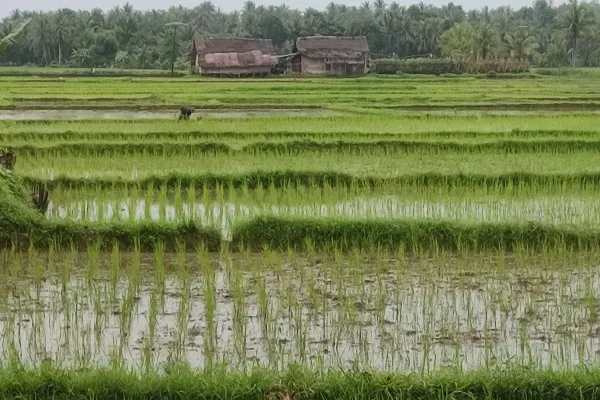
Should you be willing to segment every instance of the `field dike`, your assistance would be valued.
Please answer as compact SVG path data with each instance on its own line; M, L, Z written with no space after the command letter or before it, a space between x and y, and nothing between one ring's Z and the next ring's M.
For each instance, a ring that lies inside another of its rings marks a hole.
M181 244L191 247L198 243L203 243L212 251L219 249L220 235L216 230L208 228L202 228L192 223L170 224L147 223L99 224L77 224L64 221L47 220L34 209L24 184L16 175L0 167L0 247L7 247L15 246L19 247L32 246L44 248L74 246L85 250L89 243L97 242L103 247L117 243L124 249L130 248L151 249L156 241L163 241L170 250Z
M161 155L165 156L187 154L286 154L295 155L305 153L369 154L417 153L435 154L444 153L538 153L542 152L557 153L570 153L578 151L600 151L600 140L566 140L503 140L480 143L396 140L374 141L351 141L341 140L320 142L309 140L278 142L257 142L238 148L219 142L201 142L193 143L160 141L153 143L92 142L58 143L50 146L20 145L10 146L22 156L52 156L56 157L70 155L86 156L129 155L142 154Z
M437 250L502 250L563 248L574 249L588 249L597 248L600 243L600 231L592 232L571 230L531 223L516 224L512 223L468 223L444 221L414 220L378 221L374 220L310 219L275 217L258 217L249 221L240 223L234 226L232 240L234 247L251 248L257 250L266 247L279 250L291 248L309 249L314 248L327 250L376 249L381 248L394 251L402 247L408 251Z
M508 131L487 132L475 131L430 131L407 133L381 132L374 133L346 132L317 132L297 130L267 131L262 130L228 131L217 132L194 130L175 131L171 130L149 130L142 132L114 132L106 131L82 132L70 130L56 132L34 131L24 131L11 132L10 129L15 129L24 125L28 121L17 121L14 126L10 125L6 126L7 132L3 132L0 136L0 142L4 144L40 142L50 143L54 141L72 142L149 141L180 141L184 138L189 141L255 140L294 140L298 141L309 139L329 140L364 141L369 140L376 141L405 139L454 140L482 139L482 135L487 140L530 139L542 140L555 139L580 140L584 138L600 140L600 132L593 130L523 130L515 129ZM86 121L93 125L95 121Z
M393 185L413 187L445 187L449 188L466 187L478 187L497 192L503 189L524 188L547 188L551 187L572 188L600 188L600 173L560 174L538 174L521 172L504 174L441 174L437 173L409 174L392 177L360 176L336 172L302 171L287 170L283 171L259 171L236 174L180 174L174 173L128 180L110 177L104 178L81 178L58 175L52 179L43 179L27 176L22 178L23 182L29 186L44 184L51 190L57 188L84 189L146 189L151 188L184 189L193 187L199 190L212 190L217 188L232 189L280 188L303 187L342 187L373 188Z
M336 370L319 372L293 366L282 372L257 369L247 372L228 372L219 370L206 372L193 371L185 367L175 365L167 368L166 374L153 373L145 375L138 375L117 369L64 371L48 366L35 371L16 368L0 371L0 399L139 399L221 399L269 400L282 399L356 400L363 399L377 400L398 399L510 399L514 400L545 399L583 400L599 398L600 393L600 372L596 369L583 368L566 371L538 371L525 368L480 371L468 373L450 371L434 373L430 375L345 371Z

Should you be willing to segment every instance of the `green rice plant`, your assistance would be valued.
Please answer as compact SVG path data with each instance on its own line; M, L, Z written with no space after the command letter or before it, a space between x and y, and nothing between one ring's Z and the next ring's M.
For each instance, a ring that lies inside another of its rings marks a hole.
M126 195L127 200L128 220L131 222L135 221L137 212L135 203L134 202L135 200L140 198L139 190L139 186L134 186L131 190L127 192L127 197Z
M185 262L186 255L185 246L183 243L179 243L176 247L176 261L177 275L181 281L181 293L177 315L177 323L176 321L178 335L177 338L177 348L176 359L181 360L184 356L183 350L185 347L188 330L188 324L190 320L190 308L189 303L191 299L191 285L188 267Z
M219 184L225 184L240 189L245 187L249 190L269 183L281 189L297 188L302 189L313 186L321 187L327 184L341 189L354 188L362 193L376 190L381 187L437 188L446 192L462 188L471 189L475 187L498 193L523 190L529 188L543 192L561 190L567 193L572 189L596 188L600 181L599 174L591 171L584 164L581 171L573 170L573 163L566 168L560 166L553 171L540 172L536 170L529 171L487 170L485 174L478 171L451 173L441 169L447 165L435 165L436 171L411 171L403 170L402 174L383 176L373 173L349 173L332 169L328 171L293 169L289 169L289 165L279 170L262 169L257 171L253 169L235 173L218 173L173 171L168 174L158 173L116 180L111 175L83 177L62 174L50 180L37 174L33 176L22 172L24 182L28 185L45 184L55 193L58 187L67 186L71 188L106 189L137 186L146 189L164 185L171 189L179 185L183 188L193 187L210 189ZM456 160L449 160L448 168L456 166ZM527 163L527 169L536 166L532 163Z
M258 217L251 221L240 223L234 229L232 243L256 248L266 245L276 249L306 246L307 240L318 243L321 248L327 248L331 243L344 249L358 247L363 249L375 246L386 248L394 248L403 243L412 248L413 252L417 253L432 246L452 250L457 249L460 243L462 249L517 249L521 246L530 246L537 249L550 244L557 247L574 246L585 248L597 242L596 233L592 231L563 230L558 228L531 223L527 224L482 224L452 223L444 221L385 221L381 220L355 221L332 218L321 220L278 217Z
M152 290L150 296L148 316L148 327L147 336L145 337L143 353L143 365L146 373L150 373L154 369L153 360L153 355L156 349L155 336L156 338L156 331L158 320L158 304L161 300L163 295L163 290Z
M216 363L216 349L218 337L217 335L216 314L217 309L216 298L216 272L213 267L206 247L201 242L197 247L197 253L200 269L203 279L203 285L202 289L203 297L205 321L205 329L203 337L204 363L204 369L207 371L212 371Z
M155 185L151 184L147 187L145 194L144 201L144 219L149 219L151 214L150 212L150 208L154 198L153 193L154 195L154 186Z
M36 289L38 297L39 296L40 288L44 275L46 271L46 268L41 258L42 256L34 247L30 245L28 252L28 265L33 266L33 273L35 281Z
M110 258L110 278L109 278L111 286L111 292L112 296L115 296L121 267L121 255L119 247L119 241L113 241Z
M100 250L101 244L98 240L88 245L87 254L87 266L86 268L88 284L89 284L91 288L93 281L96 277L100 254Z
M161 308L164 307L165 293L166 268L165 265L165 243L162 241L158 241L155 245L153 253L155 261L155 280L157 291L160 295L160 300Z
M159 192L158 202L159 214L159 221L162 222L166 221L166 215L167 193L167 187L163 185L163 186L160 187Z
M156 385L158 364L168 362L167 377L179 376L188 386L171 391L145 391L137 397L183 395L192 380L181 363L204 367L202 394L223 398L263 398L275 388L284 388L297 397L392 397L449 398L453 397L526 398L556 396L573 377L549 387L557 375L530 375L540 365L558 368L592 364L597 346L596 263L599 243L600 203L596 200L600 179L595 163L600 135L595 114L597 84L573 78L526 81L431 78L370 78L353 80L202 81L201 95L187 82L157 80L146 86L134 81L69 80L59 96L49 80L0 78L0 112L3 116L48 106L50 117L87 114L87 120L0 121L0 144L18 150L16 175L6 173L0 181L0 243L5 249L0 259L7 305L0 309L0 324L6 324L0 346L15 362L38 364L42 356L74 366L131 366ZM268 365L274 375L291 361L302 364L289 379L260 390L250 371ZM28 187L40 183L50 187L52 206L44 219L28 206ZM172 104L197 102L203 120L182 124L167 115ZM417 380L406 376L394 387L377 372L355 376L355 371L388 369L422 372ZM212 379L234 373L243 382L253 382L252 390L236 392L237 386L205 386ZM540 381L518 380L521 376L490 379L492 372L517 363L527 367L519 373ZM120 120L94 120L112 106L127 111ZM145 106L157 113L151 121L136 120L138 109ZM199 268L191 268L186 252L194 245ZM593 384L577 391L578 399L596 395ZM256 106L273 108L259 117L244 113ZM156 85L172 89L157 105ZM467 381L459 371L485 367ZM436 390L418 386L439 375ZM43 267L43 250L58 252ZM99 336L114 335L114 352ZM327 369L334 366L347 371L340 376ZM59 336L61 348L53 347L52 335ZM339 385L356 378L361 386ZM49 329L38 321L53 321Z
M187 204L189 208L189 220L197 220L196 209L194 206L196 203L196 195L197 197L196 191L194 186L190 186L186 188L187 198ZM182 189L183 191L183 186Z
M234 347L240 367L244 368L247 360L247 328L246 317L247 313L246 308L245 293L243 283L243 274L241 270L234 267L230 260L226 260L225 263L228 270L228 279L233 301L233 307L232 324L234 335Z

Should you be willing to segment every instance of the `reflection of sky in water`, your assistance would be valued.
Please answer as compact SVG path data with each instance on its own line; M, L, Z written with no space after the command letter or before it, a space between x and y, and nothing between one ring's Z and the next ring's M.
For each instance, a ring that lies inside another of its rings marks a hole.
M493 200L435 201L405 200L390 196L376 199L358 199L338 202L334 204L312 204L296 206L288 206L269 204L261 206L236 203L213 203L208 206L201 203L191 204L184 201L179 208L168 202L163 208L157 203L150 203L147 208L144 199L131 201L131 206L126 199L118 203L112 200L100 201L84 201L56 204L50 203L48 214L57 217L93 221L116 218L141 220L148 219L156 221L174 221L179 218L196 220L203 224L208 224L221 227L226 238L230 232L229 225L237 219L267 214L278 215L314 217L343 216L353 218L422 218L488 221L536 221L565 225L600 224L600 200L573 198L522 200Z
M376 276L372 267L305 265L302 277L298 268L283 267L284 280L272 270L248 273L234 261L229 272L224 265L215 272L215 309L216 355L233 368L240 359L257 360L266 365L271 361L303 361L350 368L354 361L379 369L417 371L424 365L433 368L460 364L466 369L484 366L486 362L530 362L559 367L573 366L580 361L595 362L600 344L600 324L589 318L586 297L598 295L600 280L596 270L554 272L541 270L510 270L504 273L492 273L495 267L488 261L479 260L483 273L463 274L459 264L436 271L392 266ZM91 363L108 363L111 353L123 342L123 356L127 364L139 367L148 338L152 293L157 287L151 272L146 275L132 302L131 326L127 325L123 307L132 287L126 279L117 283L115 292L107 279L90 280L73 274L63 290L60 276L49 274L38 286L22 277L17 283L19 298L10 295L0 308L0 328L3 333L0 349L6 351L11 335L24 362L39 361L47 356L59 363L71 364L77 357L88 357ZM194 263L188 296L182 298L182 279L167 275L164 292L154 292L157 306L154 364L169 359L169 348L179 347L192 366L201 367L205 361L206 320L204 278L195 274L199 267ZM228 280L236 274L243 285L243 302L235 302L235 285ZM268 303L266 319L257 293L263 278ZM9 277L0 285L15 285ZM179 333L184 333L183 342L178 341ZM243 330L234 321L243 321ZM121 336L123 327L129 336ZM183 300L186 306L180 315ZM528 361L529 350L534 358Z

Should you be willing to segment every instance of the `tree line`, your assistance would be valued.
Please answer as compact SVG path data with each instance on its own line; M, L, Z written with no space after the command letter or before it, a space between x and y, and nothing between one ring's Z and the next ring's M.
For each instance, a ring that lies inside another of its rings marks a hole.
M563 65L600 66L600 4L571 0L566 4L555 7L545 0L536 0L532 6L515 9L504 7L467 11L451 2L441 7L420 3L406 7L394 2L388 4L383 0L377 0L354 7L331 3L322 11L312 8L303 11L291 9L284 5L264 7L248 0L241 11L223 12L208 0L193 8L173 7L166 10L138 11L128 3L105 12L100 9L84 10L60 9L48 12L14 10L0 25L0 38L8 36L25 19L31 20L0 57L0 64L93 67L142 68L169 68L174 59L176 68L183 69L189 64L193 38L205 36L224 37L233 36L272 39L278 53L290 53L297 37L311 35L362 35L367 36L373 58L393 58L423 55L452 58L461 61L497 59L526 60L540 66L558 66Z

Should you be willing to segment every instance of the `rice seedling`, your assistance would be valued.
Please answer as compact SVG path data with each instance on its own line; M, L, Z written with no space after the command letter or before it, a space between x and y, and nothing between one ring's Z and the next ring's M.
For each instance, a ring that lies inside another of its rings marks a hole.
M171 376L202 378L204 394L222 398L264 398L274 387L307 396L325 393L332 398L362 397L380 398L393 392L445 399L455 395L524 398L593 396L599 340L597 302L600 285L597 263L600 240L600 203L596 200L600 177L596 164L600 136L595 109L599 84L574 77L546 77L515 81L466 78L370 78L351 80L200 80L200 93L185 78L124 80L67 79L59 96L48 79L0 77L0 146L12 146L19 156L16 171L26 187L45 183L52 193L46 218L35 220L4 212L15 183L0 176L0 245L0 291L7 299L0 308L0 348L10 370L0 370L0 384L21 366L49 367L130 369L149 377L148 393L165 398L194 392L195 384L176 391ZM170 116L170 106L194 102L203 119L180 123ZM531 381L493 373L508 367L526 367ZM587 367L580 375L530 372L543 367L556 370ZM282 383L257 375L265 367L272 376L294 376ZM118 389L109 372L91 379ZM80 390L78 380L68 380L54 390ZM417 372L419 377L384 376L381 371ZM24 109L30 109L29 121L14 120ZM11 392L16 385L0 385L0 397ZM346 372L338 376L329 368L340 368ZM203 369L196 376L185 368ZM163 365L167 375L155 375Z

